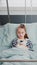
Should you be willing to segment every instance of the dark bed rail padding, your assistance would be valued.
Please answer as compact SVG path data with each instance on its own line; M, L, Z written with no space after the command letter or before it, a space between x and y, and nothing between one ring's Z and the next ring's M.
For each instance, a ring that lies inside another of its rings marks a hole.
M16 24L25 23L25 15L10 15L10 19L8 19L8 15L0 15L0 25L5 25L7 23L12 23ZM37 15L32 15L32 21L31 19L31 15L26 15L26 23L37 23ZM10 20L10 21L9 22L9 20Z

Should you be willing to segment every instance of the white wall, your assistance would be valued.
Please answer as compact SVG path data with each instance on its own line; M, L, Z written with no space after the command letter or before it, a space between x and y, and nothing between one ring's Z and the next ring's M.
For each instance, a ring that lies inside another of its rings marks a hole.
M25 0L8 0L9 4L9 6L16 7L24 7L25 5ZM2 6L6 6L6 0L0 0L0 8ZM32 0L32 5L33 7L37 7L37 0ZM31 0L26 0L26 6L29 7L31 6Z
M0 7L6 7L6 0L0 0Z
M25 12L25 0L8 0L9 8L11 16L12 14L15 15L20 15L18 14L22 15L23 14L24 16ZM26 14L28 14L31 15L29 14L36 15L37 15L37 0L26 0ZM0 15L3 14L7 14L7 11L6 0L0 0ZM31 7L32 5L32 9ZM32 3L31 4L31 2L32 2Z

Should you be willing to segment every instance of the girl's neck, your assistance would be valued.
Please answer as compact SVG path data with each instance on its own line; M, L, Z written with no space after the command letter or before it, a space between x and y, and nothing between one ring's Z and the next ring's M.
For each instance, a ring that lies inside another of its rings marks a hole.
M18 39L22 40L26 40L23 38L18 38Z

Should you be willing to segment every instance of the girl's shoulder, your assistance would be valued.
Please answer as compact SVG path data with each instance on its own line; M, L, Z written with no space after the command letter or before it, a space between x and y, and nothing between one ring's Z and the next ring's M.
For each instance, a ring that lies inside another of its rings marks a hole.
M17 42L17 38L14 38L11 43L12 46L15 47L16 47Z
M26 47L27 45L29 49L29 50L33 51L33 45L30 39L27 39Z
M27 42L31 42L31 40L26 38Z
M18 41L17 40L17 38L15 38L11 41L14 42Z
M30 39L25 39L27 40L27 44L30 45L32 45L32 43Z

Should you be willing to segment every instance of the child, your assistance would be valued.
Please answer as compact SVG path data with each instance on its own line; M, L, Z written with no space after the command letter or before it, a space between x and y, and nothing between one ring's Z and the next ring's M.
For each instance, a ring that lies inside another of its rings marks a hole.
M26 30L26 28L24 24L20 24L17 29L16 31L17 37L17 39L12 40L11 45L11 47L18 47L29 48L27 49L32 50L33 46L31 42L28 37Z

